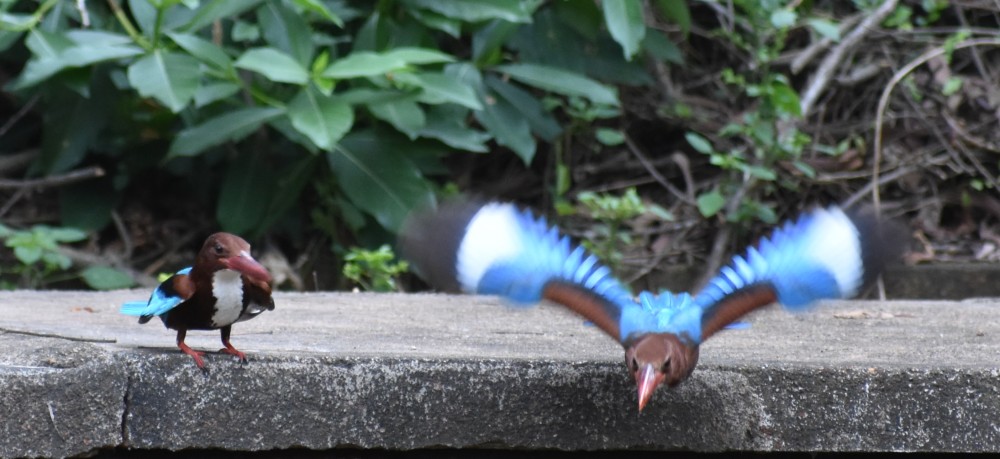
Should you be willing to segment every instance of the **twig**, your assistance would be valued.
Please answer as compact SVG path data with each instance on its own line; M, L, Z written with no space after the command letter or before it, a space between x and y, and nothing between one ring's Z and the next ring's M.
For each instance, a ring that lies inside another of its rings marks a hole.
M41 148L34 148L0 157L0 175L4 174L9 171L18 170L25 167L38 156L41 151Z
M38 101L40 96L36 94L23 106L0 127L0 137L6 134L9 129L16 123L30 110L31 110Z
M81 25L85 28L90 27L90 22L89 13L86 6L86 0L76 0L76 7L80 13L81 19Z
M1000 153L1000 147L995 146L984 140L973 135L962 127L952 116L946 113L942 113L942 116L951 129L956 132L957 135L973 146L982 150L989 151L995 153Z
M132 257L134 247L133 246L132 240L117 210L111 210L111 218L116 230L119 234L119 236L123 242L123 251L122 258L128 260Z
M631 151L654 179L669 192L682 201L691 205L695 205L695 201L679 190L663 177L641 150L628 135L625 135L625 142Z
M709 281L721 267L724 258L726 254L726 248L730 239L732 231L732 225L723 224L717 233L710 252L705 263L705 269L695 285L699 289ZM735 194L731 196L726 206L725 213L726 216L734 214L741 203L744 197L755 184L756 180L752 178L749 174L744 173L744 179L742 185Z
M76 264L87 266L108 266L109 264L126 273L139 285L145 287L154 287L158 285L153 276L147 275L141 272L108 259L108 257L104 257L64 246L59 246L59 253L68 257Z
M70 184L85 180L104 176L105 172L101 167L93 166L61 174L35 179L17 180L0 178L0 189L42 188L56 187Z
M949 156L945 155L941 155L919 164L913 164L899 167L890 173L879 178L878 186L882 186L908 174L930 165L939 165L947 162ZM865 195L872 191L873 182L870 182L840 203L841 207L848 208L852 207Z
M7 333L30 336L50 338L55 338L78 342L109 343L117 343L116 339L87 338L67 336L58 334L17 330L0 327L0 332Z
M895 73L886 86L881 95L877 107L875 123L873 169L872 180L870 185L875 212L879 212L880 200L879 187L881 183L879 179L879 171L882 154L882 132L883 120L890 96L895 87L908 75L919 66L938 56L949 51L943 47L938 47L927 51ZM992 39L973 39L964 41L955 45L951 50L956 50L976 46L1000 46L1000 40Z
M822 61L814 74L801 99L800 106L803 119L809 115L815 102L827 85L837 67L842 61L847 51L855 46L863 38L880 24L884 18L895 9L898 0L885 0L878 8L847 35L843 39Z
M831 38L824 37L808 46L797 53L790 63L790 69L793 74L797 74L817 56L822 51L828 48L833 42ZM856 14L842 21L838 28L840 35L843 35L860 20L862 14Z

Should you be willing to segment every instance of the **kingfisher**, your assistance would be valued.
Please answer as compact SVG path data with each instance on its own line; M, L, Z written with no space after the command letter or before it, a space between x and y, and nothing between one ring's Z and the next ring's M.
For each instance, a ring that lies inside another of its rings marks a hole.
M267 310L273 310L275 306L272 296L272 278L268 271L251 256L249 243L240 237L232 234L221 232L210 235L205 241L197 256L194 265L180 270L164 281L155 289L147 302L127 302L121 308L121 313L139 317L139 324L145 324L155 316L159 317L167 328L177 331L177 345L181 351L193 358L198 368L208 373L203 358L204 352L195 351L184 342L188 330L220 330L223 347L219 352L235 356L242 364L247 362L247 356L230 343L231 328L234 323L252 319Z
M887 262L901 255L903 237L897 237L898 228L869 212L848 213L836 206L816 208L785 224L741 255L734 256L699 293L643 292L636 296L593 256L541 218L510 203L457 199L434 209L419 210L407 218L399 237L401 252L431 285L443 291L498 295L514 305L533 305L548 299L584 317L623 346L627 369L636 382L640 412L647 404L659 385L675 386L688 378L697 364L700 344L751 311L778 302L792 310L802 310L822 299L853 297L878 276Z

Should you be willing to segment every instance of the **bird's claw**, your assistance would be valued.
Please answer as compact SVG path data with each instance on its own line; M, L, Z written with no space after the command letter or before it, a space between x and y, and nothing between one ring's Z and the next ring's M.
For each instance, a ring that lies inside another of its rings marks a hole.
M243 352L237 350L231 347L226 347L228 348L223 348L218 351L221 353L228 354L237 357L241 364L247 364L248 360L246 356Z

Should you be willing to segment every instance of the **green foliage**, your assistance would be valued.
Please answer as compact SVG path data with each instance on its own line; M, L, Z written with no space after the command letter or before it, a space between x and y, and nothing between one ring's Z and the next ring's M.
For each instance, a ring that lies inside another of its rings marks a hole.
M595 237L589 237L583 241L584 246L606 263L613 270L618 269L623 258L623 249L634 242L629 231L624 231L622 225L642 215L648 215L654 218L666 221L674 220L670 213L658 205L644 203L638 195L635 188L629 188L620 196L604 193L582 192L577 195L577 200L583 209L583 213L596 222L591 226Z
M680 54L661 32L648 28L640 3L542 2L537 0L403 1L361 2L296 0L190 1L129 0L94 4L48 0L39 4L3 2L0 18L0 44L12 60L26 54L12 45L21 40L29 58L10 86L21 97L39 96L43 152L30 173L41 175L63 172L96 160L112 165L107 178L77 187L99 213L109 214L124 195L142 186L150 171L200 183L196 191L179 188L177 192L212 209L221 228L254 238L289 220L285 215L307 213L300 204L307 191L323 185L337 202L359 214L347 226L326 215L327 233L358 233L375 225L394 232L410 208L435 202L435 176L445 170L439 160L454 152L484 153L504 146L527 164L532 162L542 142L555 142L567 131L560 118L569 118L571 136L586 129L589 121L619 114L618 84L643 84L652 81L642 61L647 55L678 60ZM656 2L656 11L689 30L691 21L684 2ZM623 137L605 129L596 138L607 145L619 144ZM88 225L108 224L108 217L91 216ZM85 9L90 25L83 26L81 7Z
M393 262L395 255L388 245L383 245L378 249L373 251L356 247L352 247L344 257L343 275L367 291L387 292L398 290L397 277L408 270L408 263L404 261Z
M772 68L772 63L784 51L788 35L795 27L807 27L820 36L839 41L838 25L828 19L810 16L810 5L802 4L794 7L772 0L741 0L736 3L741 18L745 18L749 27L722 33L746 53L746 65L743 69L724 68L721 73L722 80L751 101L752 109L744 111L741 117L712 133L689 132L684 136L693 149L709 157L709 163L724 172L723 179L714 187L701 193L696 200L700 213L707 218L722 212L729 221L759 220L772 225L778 218L768 198L782 189L796 190L802 178L815 177L815 171L800 158L807 147L837 155L844 150L825 145L811 145L812 139L798 128L795 121L802 116L801 99L785 75ZM780 167L781 163L793 167L795 172Z
M18 281L15 285L22 287L36 288L53 281L69 279L76 276L69 272L73 264L71 259L60 251L60 245L86 240L87 236L85 232L72 228L55 228L45 225L36 225L26 230L16 230L0 224L0 239L4 239L6 248L11 249L19 264L9 268L7 273L0 271L0 274L12 274L18 276ZM96 289L126 288L134 284L131 277L113 268L101 266L90 266L78 274L89 287Z

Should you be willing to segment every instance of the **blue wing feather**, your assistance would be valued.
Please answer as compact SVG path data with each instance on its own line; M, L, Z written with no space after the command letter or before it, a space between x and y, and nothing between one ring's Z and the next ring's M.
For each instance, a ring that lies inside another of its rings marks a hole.
M169 293L168 283L172 283L173 275L154 289L149 300L145 303L139 301L127 302L123 304L120 310L121 314L136 316L159 316L169 311L184 301L184 299L174 294ZM176 272L173 276L180 275L187 275L191 272L191 267L187 267Z
M515 226L520 246L517 254L510 258L491 265L486 271L476 287L475 293L500 295L518 305L532 305L541 301L544 288L549 282L558 280L570 282L583 287L606 300L614 310L609 311L619 323L620 339L624 340L633 333L647 330L654 326L652 316L642 309L625 286L612 275L611 270L601 264L596 256L589 254L581 247L573 245L568 237L561 235L555 226L550 227L544 217L536 217L527 210L514 213L516 221Z

